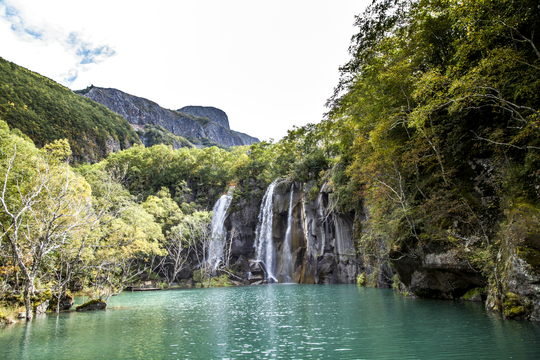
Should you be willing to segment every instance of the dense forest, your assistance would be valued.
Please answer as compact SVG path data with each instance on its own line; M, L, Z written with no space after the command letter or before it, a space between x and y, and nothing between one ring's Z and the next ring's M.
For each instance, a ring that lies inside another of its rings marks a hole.
M340 81L328 103L329 112L321 122L291 129L283 140L227 149L174 148L161 144L147 148L137 145L110 155L99 163L69 166L69 158L79 150L72 137L59 131L47 145L37 136L40 118L31 126L8 121L0 126L0 172L2 183L0 279L3 293L19 297L31 318L31 304L48 290L58 304L69 290L94 289L93 297L105 299L145 274L162 278L165 287L174 283L186 262L204 263L212 207L222 193L234 186L232 211L247 199L260 203L266 188L274 179L313 185L308 196L314 198L322 187L331 195L331 211L354 214L356 256L374 267L385 261L394 268L394 288L406 294L411 291L409 263L422 262L433 248L443 248L464 263L486 283L482 290L488 308L502 311L506 317L525 317L538 311L533 290L519 292L520 283L537 281L540 274L540 116L540 54L534 32L540 28L540 10L537 1L485 0L464 1L406 0L379 0L355 19L358 32L352 39L349 62L341 67ZM8 77L23 70L3 62L1 113L3 120L14 119L13 112L31 103L10 98ZM377 285L373 273L361 273L359 279L367 285ZM138 144L127 131L112 136ZM212 273L198 269L199 287ZM434 294L417 292L415 297L438 297ZM59 117L53 109L42 117ZM79 106L94 106L82 98Z
M0 77L2 81L0 85L0 117L9 124L10 128L16 128L31 138L37 146L41 147L54 140L67 139L72 149L74 158L80 161L99 161L115 150L128 148L133 144L141 143L138 136L130 125L125 119L104 107L90 100L75 94L67 88L47 78L0 58Z

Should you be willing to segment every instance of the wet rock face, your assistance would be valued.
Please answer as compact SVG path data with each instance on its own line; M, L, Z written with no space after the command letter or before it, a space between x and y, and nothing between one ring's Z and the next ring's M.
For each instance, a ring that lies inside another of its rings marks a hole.
M416 255L411 254L407 255L391 254L391 260L402 282L406 287L409 292L420 298L441 299L453 299L460 298L472 289L486 286L487 280L479 272L474 270L466 261L461 260L455 251L444 247L432 246L425 246L422 251L423 255Z
M502 310L505 317L523 319L534 321L540 321L540 211L531 205L521 205L509 212L509 219L502 233L503 243L498 259L501 283L501 295L499 299L492 295L488 297L487 308Z
M309 284L318 283L355 283L357 273L357 262L354 248L353 235L353 221L349 216L328 212L328 194L321 193L313 200L309 200L308 195L312 186L304 187L296 182L293 189L291 216L291 228L292 282ZM288 224L289 206L291 202L291 185L282 184L276 188L273 201L273 221L272 236L277 256L275 274L277 278L285 279L285 268L289 265L284 262L284 246ZM250 215L255 220L259 210L258 206ZM251 223L253 235L257 224Z
M253 197L249 199L242 199L231 207L229 211L231 211L224 223L229 238L232 243L231 246L231 257L236 259L242 256L248 259L253 259L255 255L254 243L255 239L255 230L257 226L257 217L260 205L260 199ZM253 184L248 186L257 187Z

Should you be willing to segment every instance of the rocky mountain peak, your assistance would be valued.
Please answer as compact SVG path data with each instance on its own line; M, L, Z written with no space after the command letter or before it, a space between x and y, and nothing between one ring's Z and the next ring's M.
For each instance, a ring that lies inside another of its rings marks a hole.
M177 110L178 112L185 113L199 117L207 118L211 121L220 125L230 130L229 122L227 114L222 110L214 107L198 106L186 106Z
M163 108L156 103L147 99L128 94L116 89L108 88L101 88L93 86L75 93L88 98L103 105L114 112L124 117L133 127L144 132L147 125L170 133L174 135L188 138L202 139L206 138L215 143L226 146L250 145L259 141L259 139L230 129L227 114L223 111L215 107L187 106L176 111Z

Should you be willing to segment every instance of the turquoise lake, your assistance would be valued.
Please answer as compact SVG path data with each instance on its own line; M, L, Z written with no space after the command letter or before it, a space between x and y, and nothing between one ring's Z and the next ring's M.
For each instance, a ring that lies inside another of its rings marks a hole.
M111 299L108 310L82 313L75 312L40 316L28 324L22 323L0 327L0 359L316 359L540 359L540 324L517 321L503 321L498 313L487 312L481 303L406 299L390 290L359 287L355 285L269 285L263 286L123 293Z

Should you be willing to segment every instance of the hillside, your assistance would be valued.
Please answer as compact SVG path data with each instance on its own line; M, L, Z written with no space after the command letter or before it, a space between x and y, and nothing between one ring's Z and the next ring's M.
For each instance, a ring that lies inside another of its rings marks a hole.
M82 90L76 91L76 93L99 103L123 117L138 130L145 132L147 125L158 126L174 135L186 138L202 139L207 138L212 142L228 147L242 145L250 145L259 141L258 139L247 135L230 130L227 115L221 110L215 108L190 106L176 111L163 108L156 103L147 99L128 94L117 89L92 87Z
M0 58L0 118L7 122L11 128L17 128L32 139L39 148L54 140L68 138L76 161L94 162L105 158L109 153L128 148L141 142L134 130L125 119L104 107L86 98L77 95L67 88L43 76Z

